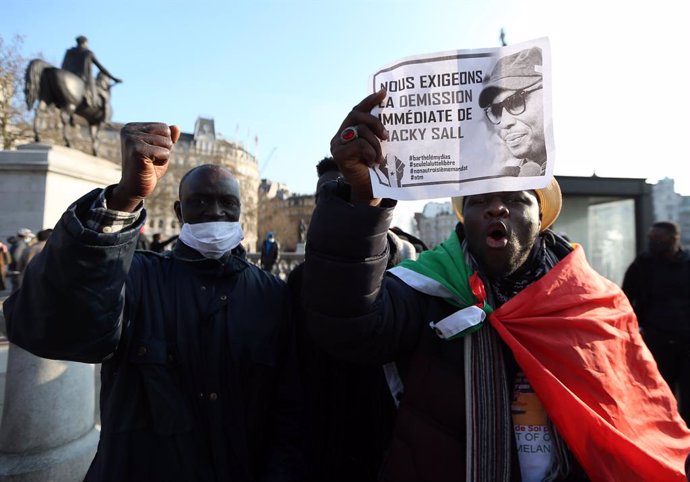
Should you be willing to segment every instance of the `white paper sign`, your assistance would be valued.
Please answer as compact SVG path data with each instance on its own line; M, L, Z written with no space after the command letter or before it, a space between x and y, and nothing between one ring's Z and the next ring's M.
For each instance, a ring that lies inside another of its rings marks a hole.
M370 77L370 91L375 92L383 87L387 88L387 98L371 112L380 119L389 133L389 141L381 141L385 164L370 170L374 196L405 200L426 199L500 191L524 190L545 187L553 174L554 156L551 104L551 64L548 38L536 40L501 48L453 51L405 58L384 67Z

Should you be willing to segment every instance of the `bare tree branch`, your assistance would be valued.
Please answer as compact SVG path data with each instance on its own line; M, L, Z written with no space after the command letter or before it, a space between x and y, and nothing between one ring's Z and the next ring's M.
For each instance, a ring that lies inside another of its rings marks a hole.
M24 72L27 60L22 56L21 52L23 45L23 36L15 35L9 43L0 34L0 134L3 149L9 149L14 146L17 140L30 136L30 125L29 114L26 108L22 93L23 89Z

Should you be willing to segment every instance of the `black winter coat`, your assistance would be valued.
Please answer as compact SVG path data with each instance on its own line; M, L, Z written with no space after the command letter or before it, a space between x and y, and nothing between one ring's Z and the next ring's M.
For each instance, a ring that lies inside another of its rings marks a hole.
M429 322L443 319L454 311L453 307L441 299L420 293L386 271L388 252L387 232L392 216L393 201L383 199L380 207L349 204L349 187L341 182L328 184L321 189L318 203L309 226L302 293L309 329L315 341L335 356L349 361L377 365L394 361L404 369L401 374L405 386L392 437L379 474L381 482L456 482L465 480L466 460L466 441L464 353L463 339L443 341L429 328ZM567 482L579 482L588 480L575 463ZM511 480L520 481L519 465L513 457ZM513 363L505 368L511 380L517 368ZM513 441L513 454L518 451ZM507 350L506 359L512 359Z
M690 341L690 256L685 250L680 250L670 259L652 255L646 252L639 255L628 268L625 274L622 289L631 302L641 327L646 330L651 330L672 336L677 336L686 341Z
M143 217L121 233L103 234L85 228L81 222L99 192L95 190L81 199L62 216L43 252L30 263L22 289L6 301L4 306L9 338L14 343L41 357L102 364L101 414L102 428L99 448L85 480L183 480L280 481L301 480L301 390L298 384L290 315L289 295L283 282L252 265L240 256L230 255L225 262L205 258L179 241L173 253L134 252Z
M408 375L404 376L405 394L397 416L396 427L378 479L389 482L446 482L464 480L466 444L465 440L464 353L462 339L443 343L428 326L428 322L441 319L453 312L452 306L437 298L421 295L394 276L384 275L388 258L387 232L392 216L392 209L349 204L341 199L347 186L340 184L336 192L334 183L323 188L309 227L302 297L307 311L307 322L314 339L335 356L355 362L379 365L395 360L402 366L411 365Z

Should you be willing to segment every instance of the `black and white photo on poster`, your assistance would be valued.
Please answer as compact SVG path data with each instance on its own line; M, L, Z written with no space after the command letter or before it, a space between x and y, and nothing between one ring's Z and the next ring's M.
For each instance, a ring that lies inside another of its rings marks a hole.
M551 73L549 39L543 38L502 48L451 51L405 58L383 67L370 77L370 91L375 92L385 87L388 96L371 112L381 120L389 135L388 141L382 141L383 165L372 169L372 188L375 196L404 200L425 199L499 191L544 188L553 174L554 158L551 95Z

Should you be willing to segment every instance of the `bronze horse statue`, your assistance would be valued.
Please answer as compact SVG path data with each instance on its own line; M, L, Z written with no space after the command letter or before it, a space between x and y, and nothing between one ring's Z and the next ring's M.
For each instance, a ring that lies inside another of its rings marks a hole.
M57 68L40 59L34 59L28 64L25 75L25 97L28 110L32 110L34 104L38 102L34 118L33 128L36 142L40 142L40 135L37 121L39 111L52 105L59 109L65 146L71 147L72 143L67 134L67 124L74 126L74 114L78 115L86 120L89 126L92 144L92 154L97 157L99 148L98 134L103 123L110 122L112 113L110 101L110 88L115 84L110 84L109 77L100 72L96 78L95 85L95 95L91 95L90 88L80 77L69 71ZM94 97L91 101L87 102L88 97Z

